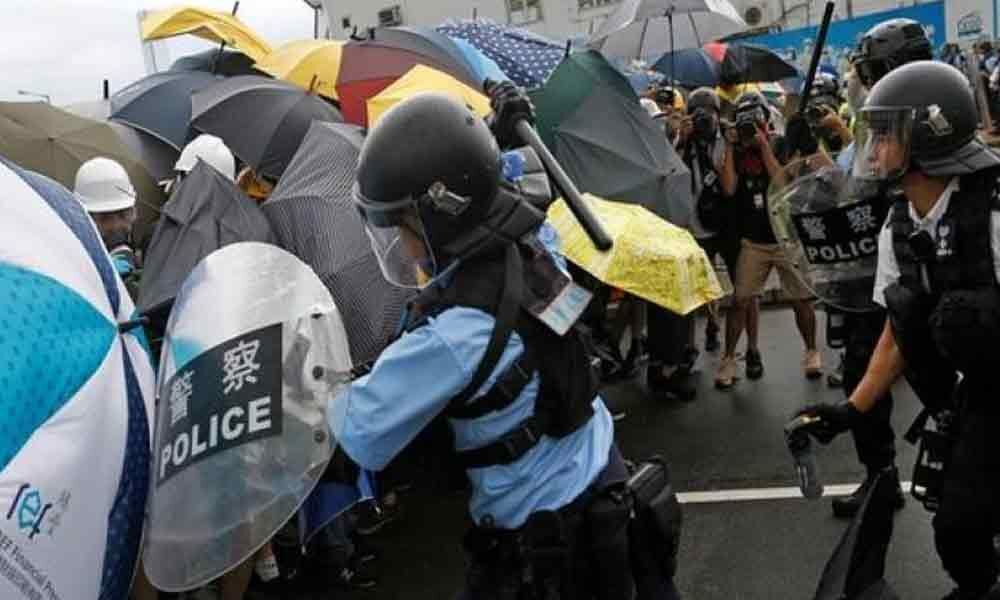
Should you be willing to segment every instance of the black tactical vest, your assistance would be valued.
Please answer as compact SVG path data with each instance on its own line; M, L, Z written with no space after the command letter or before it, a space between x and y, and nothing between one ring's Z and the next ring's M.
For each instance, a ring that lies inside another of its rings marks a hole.
M893 248L900 271L899 285L886 288L886 302L897 343L907 363L907 377L925 404L933 405L947 401L950 387L954 384L956 370L962 371L969 378L980 375L989 362L980 362L976 357L995 355L995 335L985 327L970 324L990 322L990 316L999 306L982 306L982 300L993 305L997 286L994 270L991 243L991 213L1000 208L997 197L1000 169L991 169L962 177L945 213L937 226L935 241L925 233L919 233L911 219L906 199L895 202L890 215ZM954 323L969 323L969 326L955 326ZM970 294L977 300L966 302Z
M458 453L458 459L464 468L478 468L517 461L544 436L559 438L568 435L587 423L593 414L592 402L599 388L599 381L595 367L591 360L593 350L588 333L579 325L573 326L565 336L558 335L522 308L524 299L531 296L531 287L546 284L531 272L522 268L520 258L512 265L509 247L506 261L503 254L482 257L463 263L444 288L428 288L412 304L410 330L423 325L427 317L439 314L452 307L467 307L481 310L493 316L496 322L490 343L473 379L449 404L444 416L460 420L471 420L502 409L513 403L536 374L541 379L534 414L495 442L484 447ZM500 374L490 391L470 402L498 363L512 331L517 332L524 345L524 352L507 370ZM527 291L518 300L509 293L513 287Z

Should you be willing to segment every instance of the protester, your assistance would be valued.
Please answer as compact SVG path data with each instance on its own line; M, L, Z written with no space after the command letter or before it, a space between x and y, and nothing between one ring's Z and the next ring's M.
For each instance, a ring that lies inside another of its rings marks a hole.
M1000 215L995 204L1000 184L1000 158L978 139L975 101L964 75L939 62L918 61L893 70L875 83L860 114L862 125L855 165L856 175L899 193L879 238L874 300L888 310L888 318L864 376L845 402L807 407L801 413L819 418L810 432L824 444L846 430L856 428L863 416L876 408L900 374L906 377L938 426L937 432L922 431L924 445L935 442L934 465L918 473L915 487L926 490L925 505L937 511L933 521L936 548L946 570L959 587L946 597L955 600L996 597L997 562L994 541L1000 503L1000 423L994 402L995 345L1000 333L995 315L1000 309L997 286L1000 281Z
M125 283L131 295L136 296L141 270L140 259L132 245L132 229L136 219L136 193L127 173L119 163L107 158L99 157L85 162L76 173L74 192L95 223L111 258L116 271Z
M740 255L738 260L735 285L735 307L727 316L726 347L716 377L716 386L720 388L732 387L736 374L735 348L747 322L747 311L753 298L761 293L772 270L778 270L783 290L792 305L797 325L805 346L802 365L805 376L811 379L821 377L821 358L816 346L816 321L810 293L801 274L786 258L774 235L767 212L767 194L772 179L781 175L782 166L775 155L768 129L768 112L765 99L757 92L749 92L738 99L735 117L735 126L728 131L733 150L728 150L725 163L724 192L734 200L741 211L743 225ZM747 347L747 378L756 379L763 375L763 364L759 349L755 344Z
M330 422L346 455L366 469L379 470L439 412L449 413L458 458L465 466L473 488L470 509L475 525L465 542L469 565L463 598L496 598L499 589L521 589L549 597L576 598L575 587L605 598L632 598L634 585L629 568L628 507L603 492L625 480L625 467L613 441L613 422L595 388L579 330L560 337L527 313L517 311L519 294L539 292L515 282L541 270L553 275L554 258L531 238L545 217L499 184L500 151L489 129L468 110L444 95L423 93L389 110L368 134L359 163L355 197L387 280L423 290L416 304L420 318L378 358L370 374L355 381L330 404ZM503 145L511 144L515 122L534 116L531 104L515 87L503 84L493 89L494 133ZM479 389L494 370L506 393ZM524 361L545 347L545 359L535 365ZM562 570L560 555L573 561L572 577ZM589 527L594 536L584 547L581 527ZM386 249L406 249L392 260ZM538 380L548 392L539 396Z

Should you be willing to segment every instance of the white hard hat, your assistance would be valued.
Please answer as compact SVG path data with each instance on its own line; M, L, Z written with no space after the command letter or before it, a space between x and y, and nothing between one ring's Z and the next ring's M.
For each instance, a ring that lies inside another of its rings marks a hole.
M100 157L85 162L77 171L74 187L74 192L88 212L95 213L113 212L132 208L135 204L136 194L126 171L117 161Z
M214 135L202 134L185 146L174 168L176 171L187 173L194 168L199 158L213 167L231 181L235 179L235 161L234 156L222 140Z

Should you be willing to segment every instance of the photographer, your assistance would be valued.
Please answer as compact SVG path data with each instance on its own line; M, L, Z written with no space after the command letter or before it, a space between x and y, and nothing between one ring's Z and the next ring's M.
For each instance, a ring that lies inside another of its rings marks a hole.
M677 149L691 173L692 193L696 200L695 210L690 227L691 232L713 263L717 255L721 257L731 279L735 278L736 268L740 245L740 233L736 226L738 215L723 190L735 186L735 174L724 170L728 144L721 131L721 101L714 89L703 87L695 90L690 94L687 105L688 119L684 122L678 137ZM705 336L705 351L714 352L720 348L717 304L711 303L708 308ZM752 347L756 348L756 318L748 333ZM694 347L694 328L690 327L689 344ZM722 177L727 176L734 178L726 183Z
M716 378L716 388L731 388L736 375L735 349L746 322L747 309L753 298L762 292L772 269L778 270L783 290L793 306L797 325L806 348L803 360L803 369L806 377L813 379L821 376L821 358L815 343L816 319L810 293L801 276L785 256L774 235L767 213L767 193L772 179L781 176L782 166L775 154L768 128L770 115L765 100L758 92L744 93L737 101L734 126L725 133L731 144L726 153L723 182L724 192L734 200L740 212L742 227L741 247L736 271L734 308L727 317L726 347ZM755 379L763 376L763 366L759 350L751 338L746 357L748 378Z
M840 85L836 78L828 74L821 74L816 77L807 105L805 116L807 123L821 146L833 159L853 140L850 129L839 116L839 109L841 104L840 91Z

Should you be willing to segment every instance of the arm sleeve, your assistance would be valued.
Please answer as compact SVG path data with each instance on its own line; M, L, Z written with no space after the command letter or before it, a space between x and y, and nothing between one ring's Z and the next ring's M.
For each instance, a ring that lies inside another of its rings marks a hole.
M406 334L386 349L375 364L370 374L354 382L328 405L327 416L331 431L343 450L358 464L369 470L381 470L428 425L471 380L472 372L466 365L476 365L481 356L468 356L469 362L460 360L454 347L430 324ZM485 316L486 336L492 328L492 319Z

